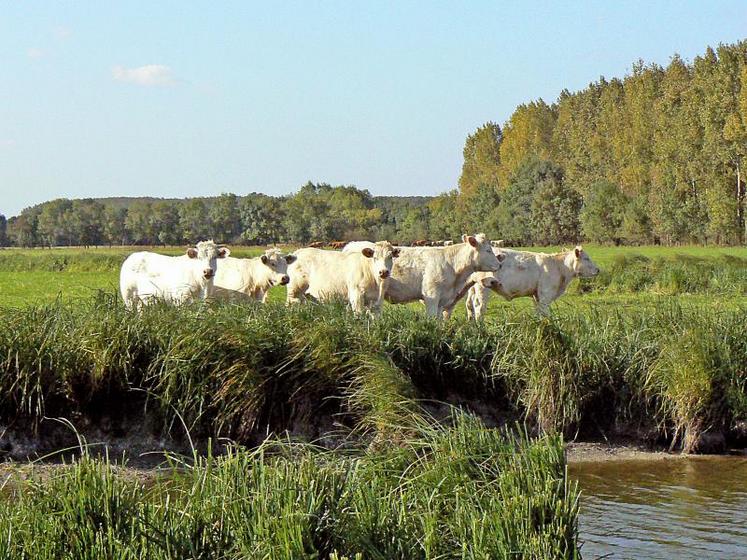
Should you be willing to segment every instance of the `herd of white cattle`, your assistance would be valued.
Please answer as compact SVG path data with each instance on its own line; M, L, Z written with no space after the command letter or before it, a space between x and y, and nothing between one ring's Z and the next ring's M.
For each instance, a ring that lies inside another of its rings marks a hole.
M438 247L394 246L388 242L353 241L336 251L307 247L288 254L272 248L257 258L232 258L228 248L219 246L212 241L203 241L186 251L185 255L174 257L144 251L131 254L122 265L120 276L120 290L127 308L136 309L155 300L178 304L196 300L240 300L250 298L264 303L270 288L276 285L286 285L288 304L305 302L308 298L318 301L346 299L354 312L379 312L385 300L394 303L423 302L427 315L447 319L456 304L466 296L467 316L478 321L483 317L491 291L509 300L524 296L532 297L538 313L546 315L552 302L563 294L574 277L594 277L600 271L580 245L569 251L551 254L512 250L490 241L484 234L462 236L462 242Z

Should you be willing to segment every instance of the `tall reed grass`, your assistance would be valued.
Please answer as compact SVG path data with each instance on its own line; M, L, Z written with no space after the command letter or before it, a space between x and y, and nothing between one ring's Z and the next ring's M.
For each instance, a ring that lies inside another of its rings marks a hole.
M693 451L702 432L726 433L747 419L747 321L744 307L688 306L667 302L640 309L585 306L582 310L563 307L553 320L535 318L531 313L505 310L482 326L457 320L438 322L406 307L387 307L379 320L353 316L341 305L313 305L288 308L278 305L151 306L139 315L125 311L112 294L82 304L0 309L0 401L0 421L36 424L45 416L62 416L94 425L103 417L138 416L146 405L155 430L181 432L181 421L197 436L230 437L240 442L256 443L268 434L288 431L312 439L319 437L345 438L350 431L401 431L418 419L424 402L445 401L487 413L495 423L524 419L540 433L651 434Z
M514 435L486 429L478 420L458 415L450 428L428 426L393 448L342 453L325 451L305 445L269 441L253 451L232 448L223 456L197 456L148 480L119 471L107 462L84 456L68 467L59 468L46 478L34 476L6 484L0 516L0 557L7 559L198 559L253 558L279 560L361 558L399 559L578 558L577 535L578 491L566 478L562 441L554 436L531 441L523 434Z

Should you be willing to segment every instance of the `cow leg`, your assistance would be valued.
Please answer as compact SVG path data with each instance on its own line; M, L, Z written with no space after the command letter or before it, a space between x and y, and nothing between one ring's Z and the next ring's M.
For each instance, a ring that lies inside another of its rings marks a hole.
M139 298L136 293L129 292L125 295L123 295L124 304L126 309L131 310L138 310L138 304Z
M352 311L356 314L360 314L364 311L365 307L364 295L365 295L364 291L356 287L352 287L348 289L348 298Z
M383 280L378 283L377 298L376 302L372 305L372 309L376 310L376 314L380 314L382 309L385 296L389 283L390 283L388 278L387 280Z
M468 294L471 288L475 285L475 281L470 281L463 286L463 287L454 297L451 301L442 307L443 311L443 319L446 320L450 319L452 313L454 308L459 301Z
M288 305L296 303L305 303L306 299L306 295L305 292L307 288L303 286L297 285L288 284L287 291L286 300L286 304Z
M473 300L474 312L474 317L476 321L481 321L487 309L487 305L490 297L490 289L477 285L474 287L474 296Z
M441 315L442 310L439 305L439 300L436 298L424 298L424 302L426 309L426 314L431 317L442 318L442 313Z
M533 295L538 316L543 317L550 317L550 306L556 297L558 290L557 286L553 286L547 282L540 282L536 291Z
M466 306L468 319L472 319L479 322L487 305L487 298L489 297L488 290L477 284L471 288L466 297Z
M467 318L469 320L475 319L475 304L474 300L475 296L476 288L472 287L468 292L465 298L465 303Z
M139 313L142 312L145 307L147 303L147 301L143 299L138 295L133 302L133 307L135 311Z
M532 296L535 304L535 308L536 312L539 317L549 317L550 313L549 308L549 302L544 300L536 293Z
M452 303L442 307L442 316L443 320L449 320L451 316L453 310L455 306L459 299L455 299Z
M382 291L380 291L376 301L370 305L369 309L369 313L374 316L378 316L382 313L383 305L384 300Z

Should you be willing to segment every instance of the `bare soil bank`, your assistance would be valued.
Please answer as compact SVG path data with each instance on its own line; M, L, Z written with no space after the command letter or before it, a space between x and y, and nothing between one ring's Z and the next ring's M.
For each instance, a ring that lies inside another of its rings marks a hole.
M183 425L174 424L166 434L159 427L159 419L146 414L128 416L115 422L105 415L96 422L80 420L78 424L64 420L47 418L37 425L0 426L0 473L8 470L10 464L23 465L34 462L36 468L65 462L80 454L82 449L95 456L107 457L114 462L136 470L151 470L168 463L168 457L190 457L195 453L204 455L210 446L211 453L218 454L234 442L228 439L211 439L200 433L188 433ZM694 456L671 450L667 442L626 435L613 436L603 439L591 434L583 434L567 444L566 455L568 464L628 460L675 460ZM312 442L326 448L334 448L366 445L358 433L336 421L334 413L316 419L313 423L296 424L282 434L257 431L242 443L250 447L257 445L269 435L295 441ZM485 403L468 405L463 402L462 407L479 416L488 427L498 428L515 426L515 418L492 415ZM745 442L740 439L729 441L730 446L722 446L720 442L711 449L711 454L747 456L747 447L736 446ZM431 417L442 421L447 418L447 406L426 406Z

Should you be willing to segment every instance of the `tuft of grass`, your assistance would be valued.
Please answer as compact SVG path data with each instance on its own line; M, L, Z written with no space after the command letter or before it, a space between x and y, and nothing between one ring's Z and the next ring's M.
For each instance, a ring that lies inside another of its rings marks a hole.
M735 422L747 418L747 342L745 338L747 331L742 315L719 314L706 318L702 317L685 323L669 336L662 345L657 359L645 376L645 388L657 397L662 423L673 428L676 434L682 434L682 449L686 452L698 451L702 435L709 432L725 434Z

